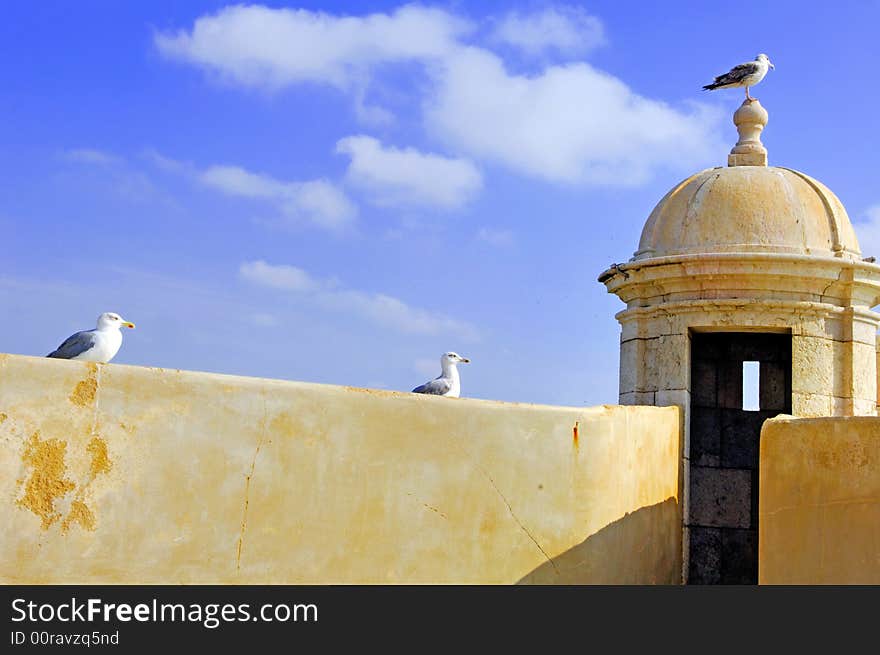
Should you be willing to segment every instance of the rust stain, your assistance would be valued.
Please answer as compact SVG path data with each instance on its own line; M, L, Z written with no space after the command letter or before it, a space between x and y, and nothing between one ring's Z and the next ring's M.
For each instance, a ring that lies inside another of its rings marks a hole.
M79 382L71 393L69 399L73 404L84 407L94 403L97 391L97 378L96 380L97 365L93 362L89 362L89 373L87 377Z
M93 532L96 522L94 514L84 501L85 494L98 475L109 472L113 465L109 458L106 442L100 437L96 436L86 445L86 450L91 456L89 475L87 482L81 484L72 503L67 515L62 522L61 526L63 535L67 533L72 523L76 522L82 527Z
M4 423L8 418L8 415L4 413L0 412L0 424Z
M579 423L580 422L576 421L573 427L573 442L576 449L579 445Z
M87 505L80 500L74 500L71 505L70 510L67 516L62 522L61 527L62 533L66 534L68 531L72 522L76 522L83 528L90 531L95 531L95 519L94 515Z
M65 477L67 468L65 461L67 442L56 439L41 440L37 430L28 441L21 461L33 470L25 483L22 479L18 484L24 484L24 494L15 502L20 506L26 508L41 518L41 529L46 530L62 516L55 509L55 501L63 497L75 488L75 484Z
M96 478L99 474L109 472L113 463L109 460L106 442L101 438L95 435L86 447L87 452L91 455L91 461L90 468L91 478L90 482Z

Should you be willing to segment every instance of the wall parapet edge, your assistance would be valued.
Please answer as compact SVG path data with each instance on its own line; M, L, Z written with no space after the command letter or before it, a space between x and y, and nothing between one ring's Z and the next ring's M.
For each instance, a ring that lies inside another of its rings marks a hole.
M0 498L5 529L0 537L0 578L6 583L254 584L441 583L676 583L680 578L680 416L677 408L603 406L582 408L429 397L399 392L111 364L103 365L0 354Z

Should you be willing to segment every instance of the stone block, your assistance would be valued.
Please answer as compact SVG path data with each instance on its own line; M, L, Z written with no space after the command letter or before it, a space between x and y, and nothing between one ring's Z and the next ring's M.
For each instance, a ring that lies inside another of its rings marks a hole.
M854 414L854 399L850 398L842 398L836 396L832 398L832 410L830 415L835 416L850 416Z
M751 472L747 470L700 467L691 465L689 508L690 513L686 524L707 527L726 527L747 528L751 527Z
M833 415L833 400L831 395L807 393L793 390L792 395L792 415L799 417L821 417Z
M686 518L689 514L690 492L690 466L689 461L685 457L681 467L681 498L682 514L681 512L682 519L685 524L687 523Z
M655 392L630 392L628 393L623 393L619 395L619 404L624 405L642 405L651 406L655 405Z
M620 344L638 337L638 321L632 320L628 320L620 322L621 330L619 340Z
M752 529L746 530L723 528L721 532L721 559L720 582L724 584L738 584L742 585L757 584L757 555L758 539L757 530Z
M736 409L742 409L743 399L743 380L742 361L723 360L718 363L717 375L718 377L718 406L723 408Z
M692 401L694 406L711 407L717 407L717 390L716 361L704 359L694 359L692 367L691 387L692 395Z
M857 398L853 400L854 405L853 410L855 416L876 416L877 414L876 410L877 404L875 400Z
M790 361L774 362L761 361L760 368L759 401L761 410L774 410L778 412L790 412L791 397L790 379L791 365Z
M720 466L726 468L757 470L759 453L759 439L761 427L766 419L771 418L776 414L769 412L757 412L737 410L721 410Z
M854 318L851 327L851 335L852 341L870 346L876 346L877 330L877 326L875 322Z
M852 375L852 396L859 398L877 398L877 360L875 347L855 342L851 345L853 350Z
M792 391L820 394L831 396L835 394L835 371L841 366L840 355L834 351L844 344L828 339L813 337L801 337L795 336L792 340Z
M638 390L638 379L641 373L643 377L642 369L644 365L642 340L636 339L628 341L622 342L620 346L619 373L619 394L631 393Z
M690 376L689 365L688 340L686 335L665 335L646 340L643 365L645 369L645 379L644 390L677 389L688 389Z
M768 162L768 156L767 152L753 152L749 153L728 154L728 167L743 166L767 166Z
M721 528L688 527L686 528L689 537L688 564L688 584L717 584L721 583L722 539Z
M718 467L721 463L721 431L720 410L713 408L692 407L691 412L690 435L690 446L689 457L693 465Z
M723 333L715 333L691 332L691 346L694 359L718 360L728 358L727 344Z
M729 350L729 359L741 361L785 362L790 360L791 338L790 334L764 333L752 333L750 334L742 334L731 340Z

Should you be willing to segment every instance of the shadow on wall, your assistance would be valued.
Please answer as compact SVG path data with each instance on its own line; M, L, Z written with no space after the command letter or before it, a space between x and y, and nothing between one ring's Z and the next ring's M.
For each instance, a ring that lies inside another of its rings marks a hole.
M641 508L609 524L577 545L538 567L519 580L516 584L681 584L680 576L668 579L646 579L646 574L656 576L656 572L666 571L679 573L681 569L681 541L680 514L675 497L671 497L663 502Z

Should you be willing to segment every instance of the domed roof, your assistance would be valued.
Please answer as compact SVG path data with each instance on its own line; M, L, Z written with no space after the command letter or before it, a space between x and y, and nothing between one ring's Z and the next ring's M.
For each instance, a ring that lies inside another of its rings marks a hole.
M759 166L733 166L708 169L689 177L671 190L654 209L644 227L635 259L695 253L742 252L776 252L859 258L859 244L847 213L839 199L824 185L802 173L786 168Z
M756 101L742 106L733 117L741 137L729 156L729 166L704 170L686 179L671 190L654 209L645 224L634 260L684 254L742 252L771 252L843 257L853 259L860 259L860 248L849 218L841 202L827 187L803 173L785 168L766 166L766 151L760 141L760 133L767 120L767 112Z

